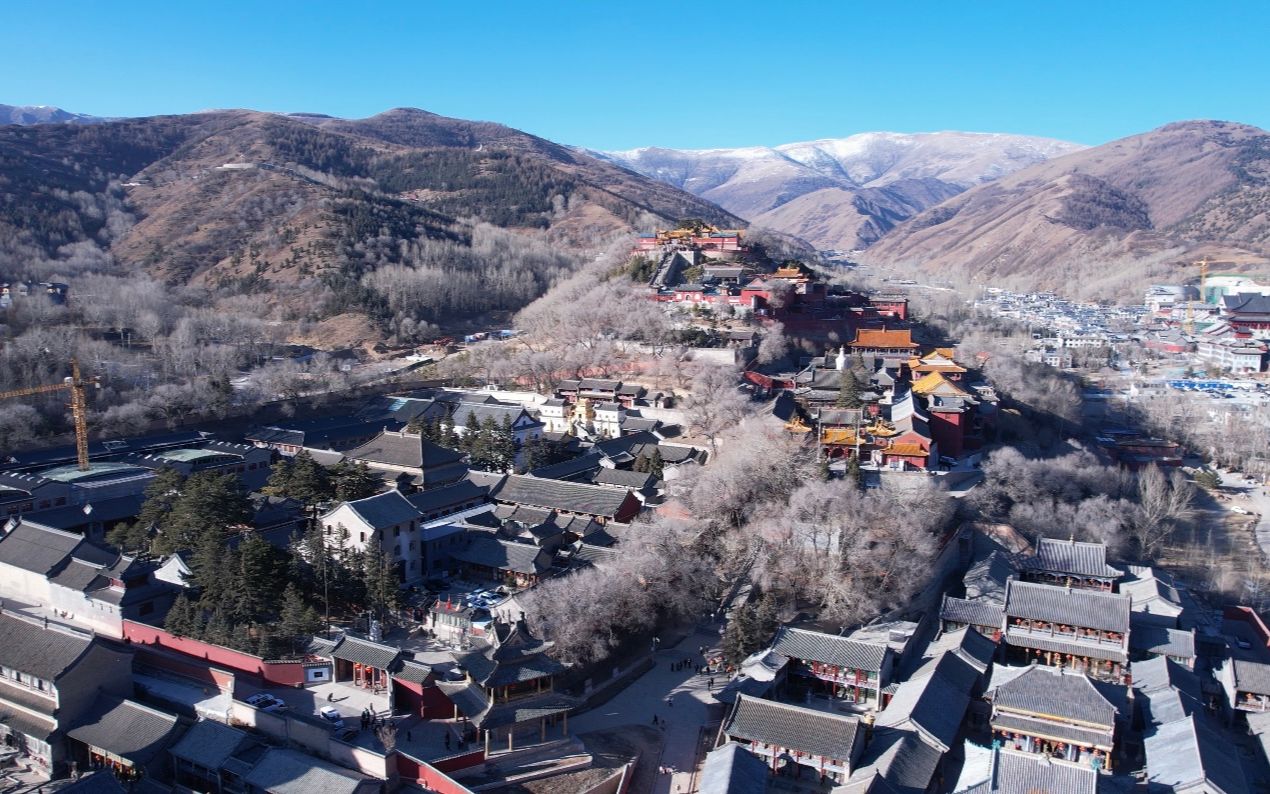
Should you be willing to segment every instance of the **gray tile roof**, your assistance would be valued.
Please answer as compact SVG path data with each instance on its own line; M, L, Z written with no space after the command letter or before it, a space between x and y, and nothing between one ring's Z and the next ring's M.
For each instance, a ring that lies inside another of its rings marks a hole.
M1046 756L1003 749L997 749L994 754L991 776L987 782L966 791L962 794L1097 794L1099 775L1092 767L1053 759Z
M612 518L617 515L629 495L629 491L610 487L576 483L521 475L510 475L493 493L493 498L500 502L526 505L563 510L568 512Z
M474 721L479 722L480 718L489 710L490 706L489 700L479 685L466 681L458 682L438 681L437 685L440 690L458 709L461 714Z
M970 694L979 678L980 671L954 653L944 653L899 685L889 704L878 716L878 724L891 727L905 727L917 730L929 741L945 752L953 747L970 700Z
M410 660L403 660L399 670L393 673L393 678L412 683L421 684L426 682L433 671L431 666Z
M1194 631L1147 625L1134 627L1130 635L1130 646L1132 650L1159 656L1161 655L1182 658L1194 658L1196 654Z
M1106 549L1105 544L1043 538L1038 540L1035 556L1020 558L1019 563L1026 570L1041 572L1068 574L1081 577L1111 578L1116 579L1124 575L1122 571L1106 564Z
M773 744L786 749L800 751L844 762L850 761L860 724L857 718L830 714L801 707L739 695L721 730L725 735L744 740Z
M1034 666L996 689L992 695L996 710L1048 715L1057 718L1110 728L1114 727L1116 711L1115 706L1103 696L1088 678L1081 674L1063 672L1057 669L1039 665Z
M1006 645L1076 655L1096 659L1124 663L1128 661L1128 654L1119 648L1103 644L1082 643L1056 635L1052 637L1031 635L1008 631L1005 637Z
M1266 695L1270 695L1270 665L1237 659L1232 659L1230 663L1232 667L1234 686L1237 691Z
M1018 573L1017 569L1007 556L998 550L994 550L987 557L971 566L963 578L967 600L989 599L999 603L1004 603L1006 582Z
M1025 717L1014 714L1001 713L991 718L991 726L995 730L1014 732L1088 746L1104 748L1113 747L1113 732L1108 729L1087 728L1066 723L1042 719Z
M550 677L562 672L567 668L544 654L529 660L510 664L500 664L495 672L483 683L487 686L501 686L520 683Z
M766 794L769 771L766 763L737 743L729 742L707 754L698 790L699 794Z
M643 490L651 488L656 481L655 477L652 473L621 470L602 467L591 475L590 482L601 485L621 487L636 490Z
M34 527L22 522L0 540L0 562L41 575L45 575L61 564L83 541L82 536Z
M513 425L528 413L521 405L513 405L497 403L483 403L463 402L455 406L452 416L455 426L466 430L469 414L474 416L478 426L483 426L487 420L492 420L496 426L501 427L504 419Z
M451 558L458 561L493 569L511 571L524 574L541 575L551 568L552 556L541 548L533 544L504 540L483 531L470 532L467 545L463 548L450 551Z
M58 728L57 721L53 718L33 715L11 709L2 709L0 713L0 724L22 733L39 739L46 740L56 732Z
M588 453L575 458L535 469L528 473L533 476L548 479L571 479L595 470L601 468L602 455L593 452Z
M930 644L929 652L953 652L981 673L987 672L997 651L997 644L974 628L967 627L953 632L945 632Z
M416 510L425 515L435 512L448 510L473 501L484 501L488 496L489 489L469 480L464 479L454 484L419 492L406 497Z
M496 704L487 712L480 724L484 728L493 728L509 725L514 725L570 711L580 706L582 702L580 699L557 692L551 692L525 699Z
M269 750L246 776L246 782L251 786L269 794L313 794L318 791L324 794L351 794L373 779L310 755L295 750L274 748ZM374 783L372 790L379 790L378 781Z
M1147 779L1151 783L1178 791L1203 786L1209 791L1215 789L1225 794L1246 794L1249 790L1234 743L1216 732L1197 715L1158 726L1144 737L1147 766Z
M1129 631L1130 600L1127 596L1099 591L1016 581L1012 581L1007 589L1005 611L1008 616L1121 633Z
M617 392L621 387L623 382L617 380L584 378L578 383L579 390L605 391Z
M1172 687L1145 693L1140 697L1140 706L1144 726L1161 725L1185 718L1197 713L1202 713L1204 709L1202 701Z
M1188 694L1197 699L1202 698L1200 678L1197 674L1177 663L1164 657L1155 657L1146 660L1135 662L1132 669L1134 688L1147 693L1161 689L1174 688Z
M778 632L771 649L780 654L803 661L814 661L845 668L880 672L889 650L886 646L855 641L841 636L783 626Z
M173 756L212 770L219 769L250 737L243 731L215 721L204 719L192 725L170 751Z
M99 696L90 710L78 719L67 735L94 748L102 749L140 765L146 764L163 750L173 738L177 727L177 717L135 702L103 694Z
M350 508L370 526L376 529L382 529L416 520L421 516L419 510L397 490L390 490L376 495L344 503Z
M990 626L1000 629L1004 623L1004 613L1002 605L985 600L968 600L945 595L940 610L940 619L950 622L974 626Z
M0 665L14 669L52 682L77 662L93 642L88 636L57 628L44 628L6 614L0 614Z
M878 726L874 731L859 762L859 767L851 775L850 783L858 783L876 776L883 780L893 794L921 794L929 788L943 755L938 748L921 740L914 732Z
M400 649L345 634L332 653L333 658L370 666L378 669L390 671L394 669L394 665L401 653Z
M383 431L376 438L344 454L348 459L405 468L432 469L453 464L462 460L462 453L440 446L420 435L403 432Z

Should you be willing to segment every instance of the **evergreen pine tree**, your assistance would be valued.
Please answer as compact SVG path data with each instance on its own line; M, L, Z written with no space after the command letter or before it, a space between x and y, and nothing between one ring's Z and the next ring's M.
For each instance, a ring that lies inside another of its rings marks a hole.
M665 465L659 448L655 448L649 459L648 468L648 472L659 480L664 479L664 471Z
M848 458L846 466L846 477L848 481L854 487L858 489L863 488L862 473L859 461L857 457L853 455Z
M840 408L859 408L862 404L859 392L859 384L854 374L849 371L841 371L840 376L840 390L835 405Z
M162 527L175 502L178 498L185 480L182 474L171 467L162 467L144 490L144 500L137 517L138 533L143 532L148 537Z
M777 604L771 593L764 593L758 604L755 617L756 628L754 638L755 642L748 652L753 653L768 645L779 627Z
M513 426L509 417L504 416L493 436L493 445L495 454L498 460L499 470L503 472L513 469L516 463L518 449Z
M469 412L465 420L464 428L464 432L459 439L459 449L470 454L471 454L479 442L481 426L473 410Z
M722 643L722 649L725 659L732 664L738 664L748 656L756 634L756 620L754 607L748 604L735 608L732 617L728 624Z
M329 474L326 469L316 462L307 451L301 450L292 460L289 487L284 495L298 500L307 505L317 504L330 498L332 490Z
M216 645L227 645L233 641L234 626L222 609L217 608L212 610L211 616L204 628L201 639Z
M439 442L441 446L451 449L463 450L462 442L454 428L454 423L452 417L444 417L440 420L439 427Z
M236 553L239 573L237 607L236 614L241 621L257 622L266 619L277 606L283 582L281 577L282 564L274 547L254 533L241 542Z
M173 502L161 525L161 533L152 545L159 553L169 553L181 549L196 548L205 534L214 534L221 539L230 528L248 523L252 514L250 504L240 487L240 482L235 475L201 472L193 475L184 483L179 495Z
M197 627L194 617L194 606L183 592L177 596L169 610L164 622L164 629L174 635L181 637L198 637Z
M645 453L641 451L634 462L633 467L633 471L643 473L649 472L649 460Z
M265 486L260 491L266 495L283 497L291 495L292 490L291 483L293 467L293 460L283 457L273 464L270 474Z
M340 501L352 501L373 495L379 491L383 482L373 473L365 463L359 463L353 464L346 461L337 466L338 471L334 474L335 490L335 498Z

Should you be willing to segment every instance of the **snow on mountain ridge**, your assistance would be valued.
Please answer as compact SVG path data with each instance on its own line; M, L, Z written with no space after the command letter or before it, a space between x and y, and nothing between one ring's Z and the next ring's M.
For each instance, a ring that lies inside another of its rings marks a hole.
M946 131L925 133L866 132L849 136L769 146L702 149L640 148L591 154L696 194L754 222L774 222L779 230L799 235L823 247L849 248L867 245L908 215L926 208L929 203L1034 164L1085 147L1051 139L1007 134ZM795 203L799 198L814 194L816 199ZM881 189L888 191L885 195L866 192Z

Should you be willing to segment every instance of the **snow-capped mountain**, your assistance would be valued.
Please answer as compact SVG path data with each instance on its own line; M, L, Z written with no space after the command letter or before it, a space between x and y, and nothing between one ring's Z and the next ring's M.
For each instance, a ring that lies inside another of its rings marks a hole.
M0 125L10 124L25 125L56 123L93 124L108 120L103 118L70 112L57 107L40 105L36 106L17 106L0 104Z
M902 220L971 187L1034 164L1085 147L1057 140L1005 134L949 132L907 134L880 132L769 147L681 150L651 147L593 154L707 199L759 225L794 234L824 249L854 249L866 247Z

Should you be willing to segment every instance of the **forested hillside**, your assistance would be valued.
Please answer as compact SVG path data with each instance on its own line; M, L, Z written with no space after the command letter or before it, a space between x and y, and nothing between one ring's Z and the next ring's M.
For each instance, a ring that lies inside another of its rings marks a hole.
M402 109L358 122L233 110L92 124L0 125L0 282L62 282L70 286L65 303L50 302L39 289L3 312L5 343L0 352L0 389L38 384L61 378L72 355L110 384L94 397L100 428L121 431L187 415L228 410L232 402L297 393L338 372L322 359L278 358L287 342L329 350L353 346L414 344L461 326L503 322L618 237L690 216L734 227L741 221L702 199L513 129ZM0 448L57 428L64 408L56 398L40 405L0 405Z

